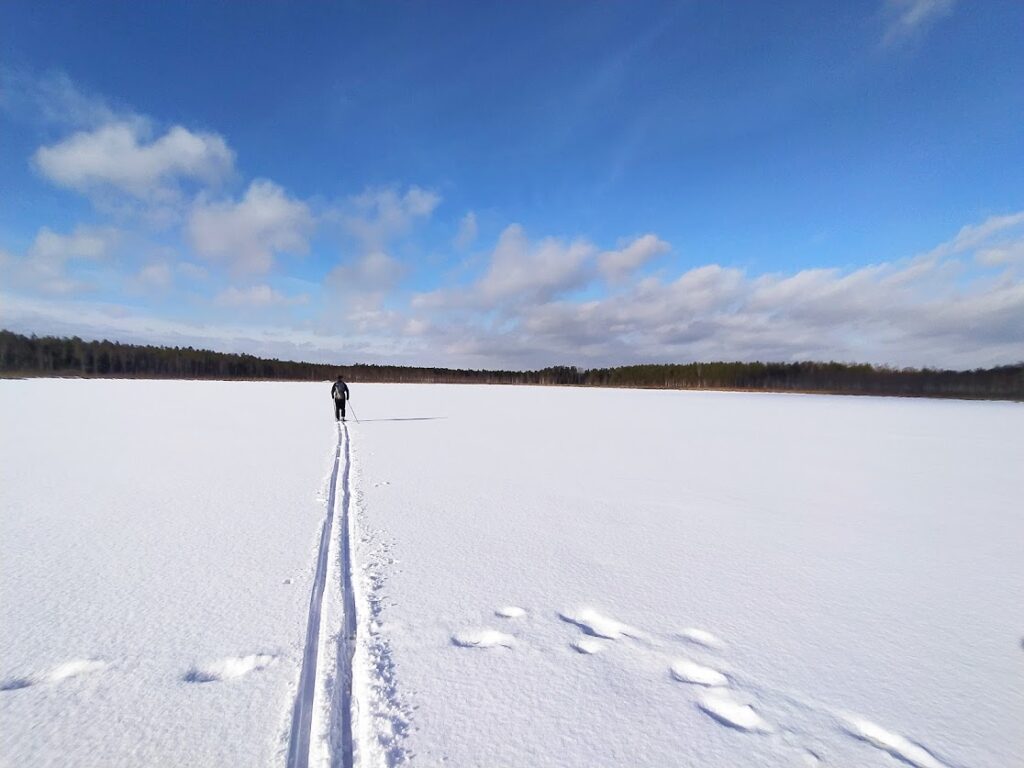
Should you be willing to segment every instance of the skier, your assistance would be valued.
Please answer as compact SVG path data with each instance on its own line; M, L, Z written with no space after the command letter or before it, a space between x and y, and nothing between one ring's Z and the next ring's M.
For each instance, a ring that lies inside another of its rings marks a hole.
M330 390L334 401L336 422L337 420L345 421L345 405L350 396L349 389L340 374Z

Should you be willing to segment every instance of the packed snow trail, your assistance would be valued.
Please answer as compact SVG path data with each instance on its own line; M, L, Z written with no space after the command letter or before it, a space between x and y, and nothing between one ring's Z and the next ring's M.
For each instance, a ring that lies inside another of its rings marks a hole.
M338 436L328 493L326 517L323 524L310 606L303 660L293 714L287 762L288 768L307 768L310 758L312 719L318 676L318 658L322 632L321 615L324 603L324 593L329 571L329 555L334 534L337 500L337 490L340 461L344 449L345 464L342 482L341 535L344 606L344 625L339 643L338 678L342 687L335 702L340 711L341 734L340 739L342 767L352 766L351 711L351 662L355 631L355 615L354 600L351 584L348 528L349 480L349 446L347 429L339 426Z
M351 535L352 525L350 512L351 504L350 471L351 464L350 443L347 426L343 425L345 463L342 484L340 550L343 609L343 624L338 646L337 678L340 686L335 690L334 713L340 726L340 761L336 760L332 763L347 768L354 765L354 744L352 719L353 699L353 659L356 647L357 623L356 600L353 582L353 572Z

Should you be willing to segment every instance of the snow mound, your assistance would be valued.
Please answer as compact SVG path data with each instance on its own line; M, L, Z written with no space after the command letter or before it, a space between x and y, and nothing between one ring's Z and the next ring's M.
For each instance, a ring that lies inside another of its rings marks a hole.
M510 619L523 617L526 613L524 608L513 606L504 606L495 611L496 616L504 618L510 618Z
M888 731L865 719L855 716L846 718L844 727L850 735L886 752L892 756L916 768L948 768L936 758L925 748L900 735Z
M726 687L729 683L728 678L719 671L686 659L678 659L671 664L671 673L673 678L681 682L712 687Z
M474 648L512 647L514 643L514 638L507 634L491 629L482 629L478 630L469 630L458 632L452 636L452 642L459 647Z
M241 677L252 672L264 669L274 662L277 657L269 654L253 654L245 656L228 657L192 667L183 678L188 682L200 683L221 681Z
M590 608L584 608L573 612L560 613L559 616L565 621L576 625L589 635L614 640L627 636L640 639L644 634L635 628L611 618L605 616Z
M711 649L721 649L725 644L718 637L707 631L697 628L687 628L679 632L678 636L685 641Z
M54 668L47 676L47 679L52 682L59 682L72 677L95 672L105 669L107 666L106 662L100 660L86 659L75 659L63 663Z
M581 638L571 643L571 647L578 652L582 654L589 655L595 654L603 650L605 646L601 641L593 638Z
M771 726L755 712L753 708L734 699L728 691L717 688L709 691L698 701L699 708L715 720L724 725L747 733L769 733L773 730Z

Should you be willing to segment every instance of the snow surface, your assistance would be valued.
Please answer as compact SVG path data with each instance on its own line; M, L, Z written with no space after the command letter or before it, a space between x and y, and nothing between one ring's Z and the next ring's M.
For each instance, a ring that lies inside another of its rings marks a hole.
M361 527L375 538L357 547L357 561L373 557L382 540L390 547L377 595L379 624L410 725L399 742L413 765L594 766L617 765L718 767L821 765L890 768L896 764L982 768L1024 765L1024 408L1021 404L824 396L501 387L383 385L352 387L360 424L351 424ZM451 637L486 626L514 637L513 647L462 648ZM723 675L726 684L712 689L675 680L672 665L680 659ZM513 623L493 618L507 604L527 612Z
M811 765L1003 768L1023 764L1024 508L1024 408L1020 404L779 395L423 385L352 385L353 421L336 430L326 384L39 380L0 382L0 758L9 765L285 765L297 698L312 705L308 745L298 765L590 766L605 765L733 767ZM307 689L300 688L300 673L313 648L318 660Z
M336 440L327 394L314 400L312 387L295 384L70 380L0 381L0 688L0 728L0 763L14 765L282 766L308 611L317 540L324 513L323 492Z

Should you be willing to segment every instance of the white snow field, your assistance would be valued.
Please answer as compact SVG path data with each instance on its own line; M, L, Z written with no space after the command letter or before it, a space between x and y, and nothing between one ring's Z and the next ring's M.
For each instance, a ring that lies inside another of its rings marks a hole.
M0 689L0 763L13 766L226 766L283 765L302 653L327 480L337 439L326 396L302 384L69 380L0 381Z
M10 765L455 766L793 766L1005 768L1024 764L1024 415L1021 404L788 395L433 385L351 385L357 422L335 429L326 384L36 380L0 382L0 760Z

